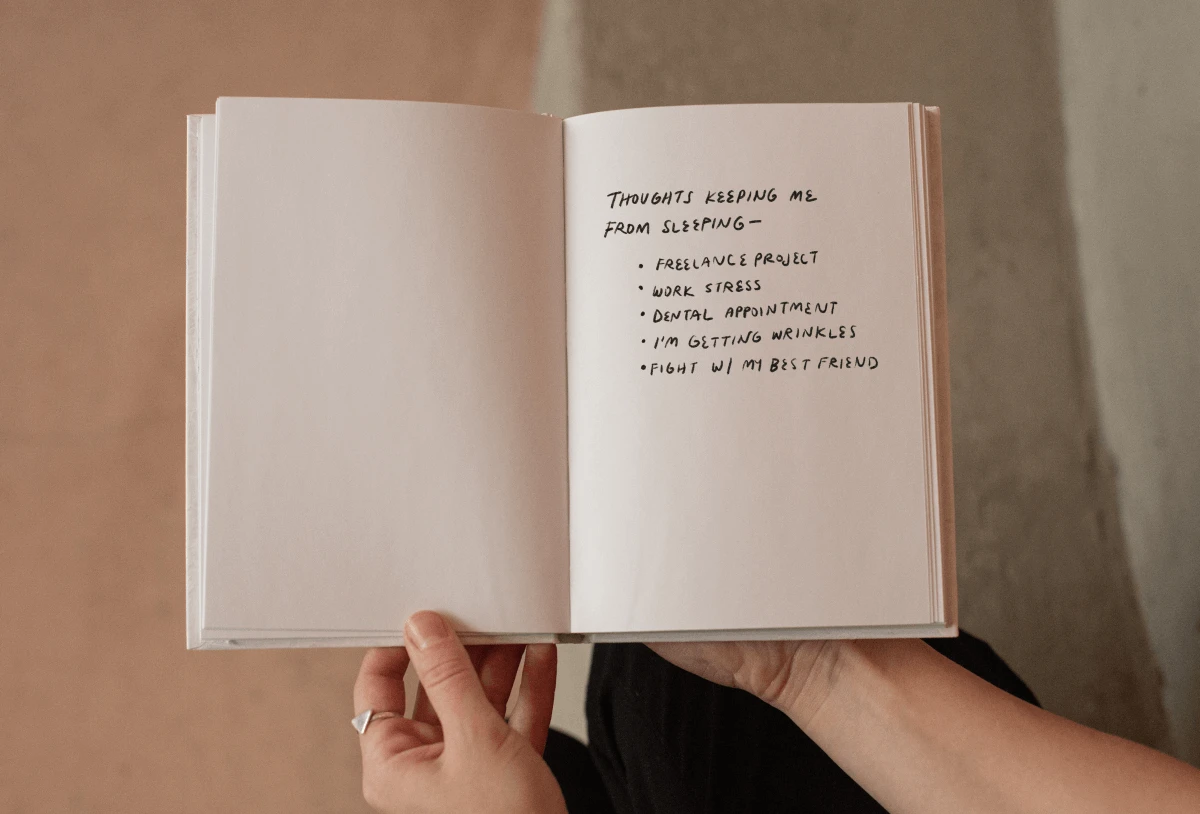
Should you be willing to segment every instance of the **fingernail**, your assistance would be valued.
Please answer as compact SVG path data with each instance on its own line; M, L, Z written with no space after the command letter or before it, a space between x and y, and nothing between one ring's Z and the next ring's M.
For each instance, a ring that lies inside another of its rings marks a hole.
M438 614L428 611L421 611L410 617L406 626L406 638L422 650L426 649L432 644L450 635L450 630L443 619Z
M531 659L537 663L548 662L555 657L556 653L555 645L551 643L541 643L528 646L525 656L527 662Z
M493 665L485 663L480 672L480 682L486 691L498 685L498 678L496 674L496 670Z

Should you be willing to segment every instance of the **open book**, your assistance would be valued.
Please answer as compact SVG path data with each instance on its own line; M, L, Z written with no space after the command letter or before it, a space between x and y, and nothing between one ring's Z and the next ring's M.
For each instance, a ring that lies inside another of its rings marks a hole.
M214 114L188 117L188 643L191 648L399 643L407 614L425 607L446 613L470 641L586 641L955 635L956 607L938 110L913 104L695 106L614 111L569 118L459 105L381 101L222 98Z

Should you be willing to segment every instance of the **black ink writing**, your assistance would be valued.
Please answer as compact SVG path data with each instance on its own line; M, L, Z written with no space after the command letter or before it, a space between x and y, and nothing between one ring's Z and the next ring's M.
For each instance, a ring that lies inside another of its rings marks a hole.
M662 234L684 234L694 232L701 232L732 229L739 232L745 228L745 223L741 215L732 217L707 217L676 221L670 219L663 221Z
M607 238L612 234L650 234L650 222L636 223L628 223L616 221L608 221L604 233L604 237Z
M817 263L818 250L792 251L761 251L753 254L745 253L732 253L694 257L658 257L654 266L654 270L688 271L727 267L758 267L770 265L785 267L804 265L813 265Z
M704 202L706 204L733 204L750 203L762 201L773 202L778 199L775 188L769 189L747 190L743 189L737 190L720 190L707 192Z
M688 341L688 347L695 349L702 349L719 348L760 342L763 338L760 332L752 330L741 334L734 335L714 336L692 335Z
M704 293L740 293L760 291L762 287L760 279L752 280L729 280L706 283L704 287Z
M806 252L794 252L789 254L771 253L756 253L754 257L753 266L776 264L785 267L795 264L803 265L816 264L817 250Z
M763 306L730 306L725 313L725 318L747 318L780 315L789 313L818 314L833 314L837 305L837 301L817 302L804 302L783 301Z
M697 362L692 360L691 362L668 362L664 363L654 362L649 365L649 372L650 376L668 374L682 374L695 373Z
M656 308L653 317L653 323L679 321L712 321L714 318L708 314L707 309L700 310L692 309L685 309L674 311L664 311Z
M652 297L693 297L692 286L676 285L662 287L656 286L652 287Z
M660 205L679 204L686 205L692 202L693 191L680 190L661 192L626 192L618 190L607 194L610 202L610 209L634 205Z
M715 267L732 266L746 266L748 256L745 252L738 255L732 254L705 256L698 258L669 258L659 257L656 262L655 270L670 270L683 271Z
M809 326L801 328L795 327L790 327L780 330L772 330L771 339L779 341L805 338L822 339L852 339L857 336L856 325L841 325L836 327L816 326Z

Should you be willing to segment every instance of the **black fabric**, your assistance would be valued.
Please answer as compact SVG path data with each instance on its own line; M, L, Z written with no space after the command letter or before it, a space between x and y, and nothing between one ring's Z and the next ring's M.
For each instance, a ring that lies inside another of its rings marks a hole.
M669 664L643 645L596 645L587 692L588 746L595 774L578 764L568 770L560 759L564 754L581 761L581 751L558 748L547 759L563 786L570 814L715 814L719 812L879 812L883 810L782 713L744 692L715 685ZM1031 703L1038 703L1028 688L987 644L965 633L958 638L929 640L935 649L995 685ZM607 794L596 792L595 776L599 777Z
M550 729L543 756L562 789L569 814L612 814L613 810L608 798L604 783L590 754L587 746L567 734Z

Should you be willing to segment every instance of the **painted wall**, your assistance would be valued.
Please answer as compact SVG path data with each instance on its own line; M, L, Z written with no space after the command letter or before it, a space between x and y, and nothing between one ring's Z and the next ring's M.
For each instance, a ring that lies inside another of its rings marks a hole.
M1053 2L790 2L763 0L734 4L705 0L680 5L613 0L605 3L553 3L542 35L562 47L543 50L534 100L538 109L569 113L648 105L747 102L914 101L942 106L948 254L953 414L962 620L966 629L987 639L1029 683L1048 708L1093 726L1167 749L1171 749L1154 660L1140 614L1117 511L1116 489L1099 431L1066 175L1055 12Z
M1161 670L1163 699L1179 754L1200 766L1200 4L1184 0L1139 5L1105 0L1057 0L1068 185L1102 433L1114 461L1121 520L1134 579L1151 644Z
M0 5L0 736L0 812L130 814L237 812L349 814L371 811L362 799L358 737L348 725L360 652L346 649L188 653L184 641L184 367L185 115L212 110L218 94L430 99L516 107L528 106L541 12L540 2L495 3L377 0L332 4L318 0L63 4L16 0Z

